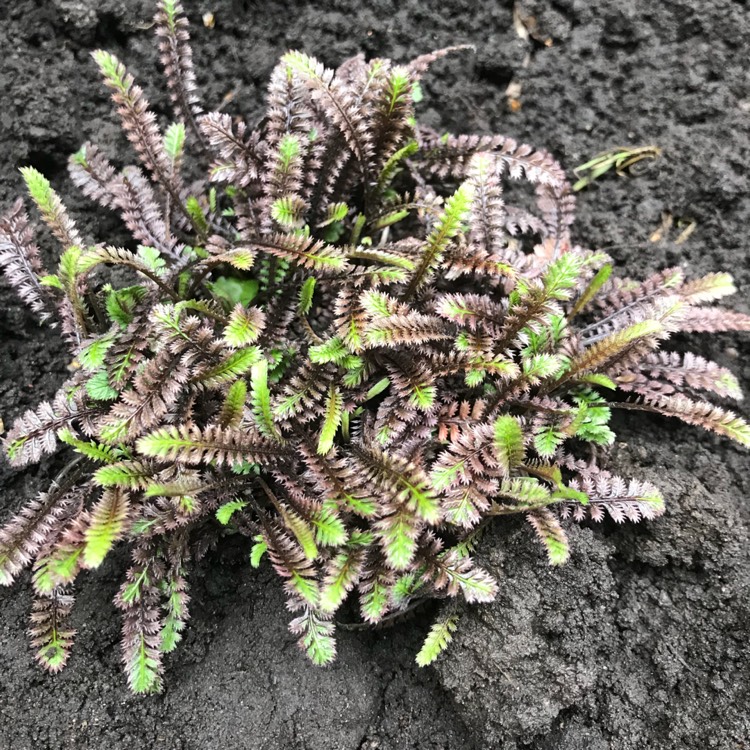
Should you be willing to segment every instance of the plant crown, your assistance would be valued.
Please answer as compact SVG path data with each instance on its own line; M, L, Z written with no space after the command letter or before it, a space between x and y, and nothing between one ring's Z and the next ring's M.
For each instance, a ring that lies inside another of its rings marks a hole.
M334 618L382 623L429 597L447 601L416 660L428 665L451 640L460 612L450 601L489 602L499 582L473 555L482 530L497 516L519 515L528 520L553 565L569 558L565 524L587 518L637 521L663 513L662 495L650 482L620 478L596 463L615 437L609 425L612 408L643 411L679 418L750 446L750 428L739 416L707 399L740 399L738 380L726 369L693 354L660 349L674 332L750 330L750 317L711 304L736 290L728 273L689 280L675 267L640 281L614 276L608 256L576 246L569 233L575 205L565 173L551 155L503 136L440 135L414 121L420 78L445 49L404 64L355 57L333 71L299 51L285 54L270 78L267 114L254 130L226 113L205 113L197 94L185 16L178 0L161 0L155 23L175 120L162 131L142 91L118 59L105 51L93 53L139 163L117 170L99 148L88 143L70 159L70 176L87 197L120 215L133 240L125 248L94 242L82 234L46 178L32 167L21 170L35 208L63 249L56 272L46 271L21 199L0 219L0 262L12 286L42 321L57 321L78 367L52 400L19 417L4 442L12 466L23 467L64 447L76 455L48 490L29 502L0 531L0 582L8 585L29 565L35 594L30 632L39 662L52 672L65 666L75 634L67 622L79 573L99 567L116 545L128 546L131 561L114 604L122 611L123 660L131 689L142 694L161 689L163 656L180 642L188 616L189 569L229 533L251 538L250 565L270 563L281 578L293 616L290 627L314 664L327 664L335 657ZM194 181L198 165L209 162L206 179ZM106 265L123 270L107 282Z

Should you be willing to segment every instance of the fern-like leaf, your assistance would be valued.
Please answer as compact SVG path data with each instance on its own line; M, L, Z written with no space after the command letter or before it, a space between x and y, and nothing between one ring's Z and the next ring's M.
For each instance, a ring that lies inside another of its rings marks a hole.
M292 633L300 635L299 644L300 648L306 652L312 663L318 666L324 666L332 662L336 656L336 645L333 636L334 627L328 616L321 614L306 606L304 613L291 622L289 628Z
M18 199L9 212L0 217L0 265L10 284L19 296L42 321L50 318L51 296L49 288L44 286L43 281L49 276L43 266L39 252L21 199Z
M534 529L537 536L546 549L550 565L562 565L569 559L570 554L567 536L553 512L543 508L528 513L526 517L528 521Z
M209 426L203 429L192 424L178 427L165 427L140 438L137 443L137 449L141 455L189 465L197 465L214 461L220 466L227 463L231 464L245 461L268 466L274 466L290 457L290 451L263 437L235 428L224 428L217 426Z
M427 666L435 661L438 657L449 645L458 626L459 616L455 613L448 613L440 616L432 626L416 658L417 665L421 667Z
M33 602L29 632L32 646L36 649L35 658L44 669L52 674L64 669L69 657L76 631L68 626L65 622L71 611L74 603L74 597L63 590L55 588L48 596L36 596Z
M101 498L92 510L91 520L85 534L86 543L83 553L83 565L88 568L95 568L99 566L113 546L125 533L126 525L130 506L128 494L119 488L106 489Z

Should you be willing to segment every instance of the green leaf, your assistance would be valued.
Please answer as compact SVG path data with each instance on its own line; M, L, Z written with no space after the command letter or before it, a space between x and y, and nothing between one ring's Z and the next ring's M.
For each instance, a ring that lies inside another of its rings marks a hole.
M50 562L50 569L56 581L56 584L63 584L70 583L75 579L80 567L79 559L83 551L83 545L78 545L73 547L67 547L58 549L53 552Z
M568 545L560 539L550 536L544 537L544 543L547 550L549 561L551 565L563 565L569 558L570 554Z
M236 247L218 256L214 256L214 260L220 260L227 263L235 268L239 270L246 271L250 269L254 264L256 256L254 252L248 248ZM208 284L209 288L212 288L212 284ZM256 281L254 279L246 281Z
M77 452L93 460L109 464L118 460L118 452L110 446L102 445L92 441L88 441L77 438L71 430L67 428L62 428L57 434L59 439L63 442L75 448Z
M339 337L334 337L321 344L309 347L308 352L308 356L313 363L318 364L332 363L341 364L351 354Z
M549 563L553 565L561 565L568 561L570 555L568 539L566 534L555 515L545 508L529 514L528 521L534 528L538 538L544 546L547 552Z
M569 299L574 288L578 283L583 266L583 258L574 252L563 253L558 259L551 262L546 268L542 280L547 298L562 300Z
M317 615L312 609L308 608L305 613L290 624L292 632L301 633L300 644L314 665L321 666L328 664L334 660L336 655L336 648L335 641L332 635L334 629L333 624Z
M316 606L319 599L319 590L315 581L304 577L298 571L292 571L291 575L289 579L289 584L302 599L312 606Z
M389 116L393 116L397 108L402 108L411 103L416 103L422 93L418 83L410 73L409 68L405 66L398 65L393 67L390 73L388 80L387 90L389 101L387 112ZM415 92L418 99L415 99Z
M79 264L82 254L81 248L77 246L71 246L66 249L60 257L58 272L59 278L64 288L66 295L77 314L82 315L82 303L78 291L78 278L81 271Z
M577 502L583 505L589 504L589 496L584 492L560 483L552 494L553 499L567 500Z
M117 488L105 489L101 498L92 509L91 521L84 534L85 542L83 553L83 560L86 568L95 568L99 566L116 541L122 536L130 506L127 493Z
M278 258L287 265L278 267L286 272L289 263L294 263L298 266L303 268L328 272L334 270L345 271L348 266L343 249L310 236L306 227L293 233L282 233L271 236L255 235L248 244L254 249L265 252Z
M218 521L223 525L228 525L233 514L237 511L242 509L248 505L248 502L237 499L236 500L230 501L223 504L218 508L215 515Z
M238 427L242 420L244 414L245 404L247 397L247 387L244 380L239 379L231 385L226 394L218 420L223 427Z
M149 655L144 633L137 633L137 646L130 661L127 666L130 686L133 692L137 694L149 694L157 692L161 689L160 666L158 662L154 657Z
M314 560L318 555L318 549L315 540L315 535L311 527L303 518L293 511L283 510L282 515L287 526L291 531L299 543L302 548L303 552L308 560Z
M127 75L125 68L116 57L112 54L102 50L95 50L92 54L92 56L99 67L104 77L107 84L118 91L122 94L127 94L128 90Z
M172 497L172 501L182 515L191 515L197 512L199 508L195 498L189 495L180 495L176 494L171 496Z
M445 511L445 519L448 523L466 528L470 528L474 526L482 516L477 506L477 500L481 503L484 497L473 485L469 485L456 488L457 494L452 494L450 505Z
M683 283L683 279L679 279L679 295L689 304L700 304L717 300L723 297L735 294L738 290L730 273L712 273L689 282ZM669 283L664 286L673 287L675 283Z
M128 431L128 423L127 419L117 419L105 425L100 429L99 436L102 441L109 444L116 444L121 442L126 438Z
M334 244L338 242L345 232L345 228L343 222L333 222L325 227L324 230L322 239L329 244Z
M317 449L318 454L323 455L327 454L332 448L335 437L341 422L344 402L343 396L337 387L331 385L327 399Z
M194 502L190 495L200 493L205 488L198 479L189 475L177 476L173 481L152 482L150 481L145 488L144 497L166 497L173 498L177 502L185 503L187 505L192 506Z
M589 373L576 379L580 382L596 385L612 390L617 390L617 384L612 379L605 375L600 373Z
M482 370L474 370L466 373L464 380L467 387L472 388L476 387L482 384L486 378L486 371Z
M38 558L34 565L33 582L35 591L42 594L50 595L58 584L57 580L52 569L52 557L48 556ZM0 559L0 564L6 563L7 558L3 555Z
M413 516L402 508L387 518L387 524L383 522L380 534L386 559L390 567L397 571L406 570L412 563L417 547L417 542L415 538L415 526Z
M251 566L256 569L260 566L262 557L266 552L268 548L266 543L261 534L254 537L254 543L251 550L250 561Z
M501 514L524 511L548 505L552 500L549 489L533 477L518 477L510 479L504 479L500 482L496 496L500 500L508 500L510 504L499 506L494 505L490 514Z
M324 612L331 613L336 611L356 583L361 572L362 562L361 550L353 549L338 554L327 564L325 582L320 594L319 606Z
M493 577L484 570L476 566L468 559L462 559L452 553L444 553L440 559L440 573L444 575L450 586L459 587L467 602L471 603L476 602L486 603L494 600L497 592L497 583Z
M32 167L22 167L20 171L26 184L27 189L44 220L52 229L58 238L62 240L59 230L64 228L66 236L71 234L64 225L68 221L67 214L59 197L52 188L49 182L39 171Z
M478 545L488 527L480 525L449 549L457 555L458 559L467 560L475 553Z
M402 510L407 510L431 525L438 523L441 517L440 501L428 477L420 470L416 468L403 458L399 458L377 450L360 454L360 459L376 471L378 486L394 498L394 502L402 505ZM397 511L391 518L400 516L401 512Z
M342 202L329 204L326 208L326 218L317 224L317 228L323 228L337 222L342 222L347 216L349 209L348 205Z
M118 398L120 392L110 386L108 376L106 371L102 370L91 377L85 384L86 391L91 398L98 401L111 401Z
M534 326L524 328L521 333L522 338L526 339L528 343L522 350L522 358L527 359L535 355L554 352L559 350L562 339L567 327L567 321L563 315L551 315L543 326L536 322Z
M253 366L251 372L251 397L252 413L260 431L265 435L276 440L281 440L281 435L274 421L274 415L271 404L271 396L268 384L268 360L262 359Z
M256 341L262 332L265 319L264 314L257 308L247 309L238 303L230 315L228 323L223 332L223 338L229 346L237 348L249 345Z
M302 285L300 290L298 311L300 315L305 316L308 314L312 306L313 299L316 283L315 277L308 277Z
M271 216L277 223L287 230L292 230L301 228L305 224L304 216L304 212L307 207L306 203L301 197L294 195L286 195L275 200L271 206Z
M87 156L87 152L86 143L80 147L78 151L72 154L70 158L71 162L84 168L88 166Z
M522 427L517 419L507 414L496 419L494 426L494 448L499 464L506 475L523 462L525 453Z
M118 487L132 489L143 489L153 475L140 462L132 461L122 461L122 462L101 467L95 471L92 477L96 484L103 487Z
M609 279L611 275L613 268L612 264L606 264L598 271L578 298L567 316L569 320L571 319L587 306Z
M127 584L124 588L121 597L124 604L132 604L140 600L142 595L142 587L145 582L147 585L149 580L147 568L144 568L136 579Z
M204 236L208 235L210 231L210 227L206 219L205 215L198 199L194 196L189 196L185 204L185 208L192 222L194 227L198 234Z
M459 619L459 615L455 613L440 616L432 626L425 641L416 658L418 666L423 667L433 663L442 652L448 647L457 628Z
M290 134L285 134L281 139L278 146L279 162L280 171L287 172L300 154L301 144L299 139L296 135Z
M59 276L52 274L54 275L46 275L39 278L39 283L43 286L54 288L64 291L64 288L60 280Z
M138 257L146 268L158 276L163 275L163 272L166 267L166 262L162 257L158 250L152 247L146 246L139 246L137 253Z
M56 673L63 668L68 658L72 639L75 631L69 630L60 630L60 623L57 616L57 611L51 622L48 629L35 639L35 646L39 647L36 653L36 658L49 672ZM46 610L46 602L42 611ZM37 598L37 602L43 601ZM36 611L31 617L34 618Z
M534 355L530 357L522 359L522 370L524 375L530 382L534 384L545 378L556 376L560 373L563 366L563 360L557 355L543 353Z
M381 170L380 174L377 181L377 190L378 194L383 194L398 172L401 162L418 152L419 146L418 141L412 140L393 153L388 159ZM408 215L408 211L402 211L405 215Z
M164 148L168 157L173 164L179 163L183 155L186 132L184 123L171 123L167 129L164 136Z
M615 439L615 434L608 426L611 416L611 410L606 406L602 405L599 395L591 390L591 396L579 395L574 399L578 405L578 413L570 429L574 429L574 435L580 439L600 445L612 445Z
M541 431L534 436L534 447L538 454L543 458L549 458L554 454L565 438L565 434L556 429L554 425L549 425L544 427Z
M82 367L89 371L94 371L103 366L105 359L106 352L114 342L114 337L110 335L105 335L96 339L80 351L77 358Z
M437 390L436 386L423 383L411 382L411 393L407 402L416 409L423 411L429 411L434 404L437 394Z
M178 17L177 0L160 0L159 7L163 12L166 18L167 26L170 32L176 32L176 24Z
M343 376L342 381L343 385L348 388L355 388L363 383L367 375L367 366L364 360L360 356L352 355L342 360L341 364L346 370Z
M421 253L421 257L405 291L403 297L408 298L425 283L441 260L452 239L456 237L468 216L471 206L474 190L470 182L464 182L455 193L446 200L445 209L427 238Z
M409 211L405 209L396 210L386 214L377 219L372 225L373 230L377 231L393 225L401 221L409 216Z
M383 392L389 387L390 383L390 379L387 377L383 377L374 385L368 390L364 400L367 401L379 395Z
M435 491L440 492L451 486L459 476L464 475L466 462L465 460L456 460L455 464L443 466L438 466L432 470L430 477L432 486Z
M165 653L171 653L182 639L182 632L185 628L188 615L186 603L187 599L180 585L181 577L174 577L170 576L164 584L164 592L166 596L166 601L164 607L166 611L161 636L160 650Z
M321 509L316 511L311 515L310 522L315 530L315 535L317 543L324 546L336 547L346 543L348 536L347 531L343 521L336 512L335 505L328 503L324 503Z
M729 372L726 372L715 379L715 384L716 392L724 393L729 397L740 401L743 397L742 389L736 376Z
M200 384L208 388L213 388L234 380L248 371L261 357L261 350L257 347L251 347L240 349L227 356L223 361L194 377L192 382Z
M105 304L108 316L123 329L133 320L135 310L138 303L142 300L146 293L146 289L141 286L132 286L116 290L108 290L105 300Z
M389 576L388 572L379 571L372 579L367 581L367 585L360 584L360 610L363 617L366 621L373 624L381 621L389 609L391 598L391 593Z
M179 643L182 639L182 634L178 629L178 621L173 617L169 615L165 617L164 625L161 632L161 637L160 650L165 653L170 653L174 651ZM184 626L183 622L179 624Z
M221 276L211 283L207 285L212 293L217 297L228 302L230 307L234 308L238 303L247 308L256 297L259 289L259 282L255 279L240 279L233 277L227 277Z
M410 572L399 577L394 584L391 593L393 604L397 607L404 607L408 602L424 584L423 578L414 572Z
M360 303L364 311L372 318L388 318L395 314L396 308L396 301L383 292L378 292L370 291L363 294L360 298Z
M355 259L363 260L379 264L385 266L391 266L408 271L412 271L416 267L414 261L409 258L405 257L394 252L390 252L382 247L369 248L367 249L360 247L348 250L348 257Z
M627 351L633 344L656 337L665 332L664 324L656 320L644 320L614 332L585 349L571 360L567 369L560 372L560 380L566 380L583 373L605 369L607 364Z
M577 191L587 186L613 168L621 175L627 169L641 160L649 158L656 158L661 154L661 150L658 146L650 145L646 146L623 148L619 147L611 149L596 156L587 162L575 168L573 173L580 178L573 184L573 190Z
M374 499L359 497L352 493L343 489L340 495L329 500L343 505L345 509L365 518L372 516L376 513L377 507Z

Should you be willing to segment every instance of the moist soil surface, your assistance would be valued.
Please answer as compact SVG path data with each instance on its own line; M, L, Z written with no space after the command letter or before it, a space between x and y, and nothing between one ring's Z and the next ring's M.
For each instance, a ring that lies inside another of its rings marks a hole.
M637 526L598 525L572 530L574 554L566 567L550 570L527 530L515 521L497 525L480 552L483 562L501 578L497 603L467 610L452 648L431 668L417 669L413 658L431 622L429 610L386 630L340 633L338 661L326 670L309 666L286 630L287 617L279 584L268 570L251 571L244 545L230 543L193 571L190 633L169 662L164 694L142 700L130 696L119 667L118 616L111 604L124 559L111 560L81 585L74 617L79 636L67 670L53 678L35 668L24 634L30 600L28 578L0 594L0 749L112 748L340 750L478 748L557 750L750 748L750 457L741 448L673 423L634 415L617 421L619 440L611 458L616 471L657 482L669 501L665 518ZM519 34L511 2L400 0L310 3L250 0L185 0L193 26L199 82L206 105L258 119L269 73L280 53L300 48L334 66L358 52L403 61L434 48L469 42L477 49L437 64L424 83L421 121L442 130L506 134L552 151L568 169L615 145L658 145L664 154L627 177L607 176L580 194L575 236L581 244L605 249L634 277L678 263L694 274L731 269L743 292L731 304L749 313L750 137L750 13L745 2L725 0L562 0L519 3L532 35ZM126 60L161 114L167 111L151 38L151 0L17 0L0 7L0 206L7 208L22 187L17 168L30 163L47 174L90 236L116 243L123 229L78 197L64 171L68 155L90 138L112 155L128 153L88 52L103 46ZM2 281L0 287L0 414L7 428L22 411L51 396L70 363L56 334L38 326ZM47 484L61 464L54 459L20 473L1 465L0 517L5 518ZM699 340L696 350L732 367L750 393L750 340L739 335ZM215 15L212 29L201 21L209 10Z

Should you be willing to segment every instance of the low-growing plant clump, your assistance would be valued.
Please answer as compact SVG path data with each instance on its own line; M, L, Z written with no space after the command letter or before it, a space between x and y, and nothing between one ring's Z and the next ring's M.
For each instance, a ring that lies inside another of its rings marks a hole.
M198 98L184 13L177 0L161 0L155 24L176 122L161 131L141 89L113 54L93 53L140 164L117 170L97 147L87 143L69 162L75 184L104 209L119 213L133 240L124 248L83 237L47 180L32 167L22 170L32 201L63 250L55 274L45 269L21 200L0 220L0 261L11 284L42 320L58 321L77 367L53 400L19 417L5 440L10 463L20 468L64 447L75 454L47 491L25 505L0 531L0 582L9 585L30 565L35 596L29 630L40 663L52 672L65 666L75 634L67 622L79 573L99 567L116 545L127 545L131 560L115 602L122 613L123 659L131 688L138 693L161 689L163 655L177 647L188 619L190 568L230 533L248 536L252 567L269 561L285 583L293 633L316 665L333 660L335 618L378 624L429 598L446 601L416 661L429 664L450 641L460 610L450 601L490 602L501 584L474 560L481 533L496 516L525 516L554 565L568 559L566 524L588 518L638 521L664 512L660 491L648 482L612 475L600 462L615 438L609 424L613 408L675 416L750 446L750 428L740 417L706 399L740 399L738 380L727 370L694 354L661 350L672 333L750 330L750 317L711 304L736 290L725 272L691 280L675 267L640 281L614 276L607 255L577 246L570 235L575 204L564 172L550 155L502 136L440 135L415 123L420 78L445 49L404 64L355 57L333 72L300 52L285 54L271 76L266 117L253 129L221 112L205 114ZM115 282L102 275L105 266L120 266ZM202 163L208 178L195 180Z

